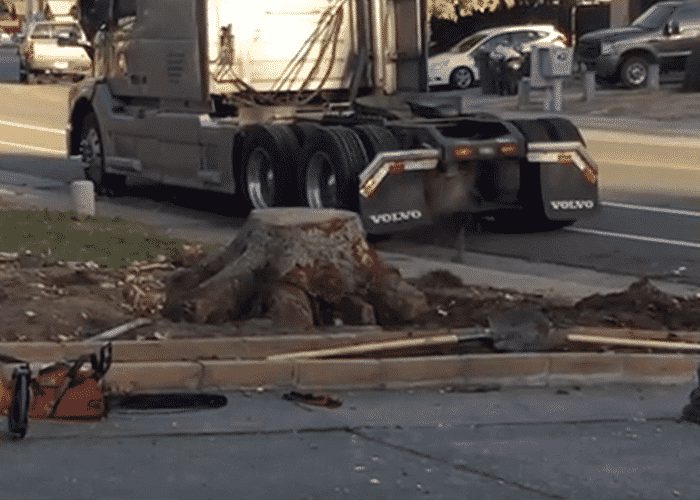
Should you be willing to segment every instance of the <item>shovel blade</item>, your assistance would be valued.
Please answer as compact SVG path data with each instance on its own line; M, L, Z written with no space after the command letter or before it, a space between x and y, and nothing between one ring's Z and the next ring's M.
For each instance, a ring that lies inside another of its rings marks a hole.
M541 351L547 349L550 326L549 320L540 310L519 308L501 312L489 318L490 330L492 335L494 347L499 351L512 352L524 352Z

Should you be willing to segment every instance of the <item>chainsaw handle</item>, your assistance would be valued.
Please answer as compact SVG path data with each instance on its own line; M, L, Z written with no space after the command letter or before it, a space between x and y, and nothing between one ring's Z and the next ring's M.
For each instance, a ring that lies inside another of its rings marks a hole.
M113 358L113 346L111 342L102 346L99 355L99 359L95 373L97 380L101 379L107 372L110 368L112 364Z

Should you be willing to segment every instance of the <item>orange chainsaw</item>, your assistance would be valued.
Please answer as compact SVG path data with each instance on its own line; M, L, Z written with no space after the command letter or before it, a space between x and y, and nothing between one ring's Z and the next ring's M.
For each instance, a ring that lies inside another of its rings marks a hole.
M0 414L8 415L8 428L11 435L21 438L25 437L28 427L28 419L93 420L98 420L106 416L107 408L102 381L112 363L112 344L101 346L99 353L82 356L72 362L57 362L43 367L34 375L28 363L11 357L0 356L0 363L15 365L10 380L0 379Z

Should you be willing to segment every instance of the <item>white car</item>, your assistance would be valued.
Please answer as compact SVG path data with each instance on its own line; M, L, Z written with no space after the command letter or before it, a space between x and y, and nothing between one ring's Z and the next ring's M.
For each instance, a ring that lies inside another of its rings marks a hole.
M547 43L559 46L566 46L567 37L551 25L523 25L494 28L480 31L465 38L445 52L430 57L428 65L429 86L439 86L448 85L455 89L466 89L476 84L480 79L479 72L475 56L478 51L490 52L500 45L513 47L520 50L525 49L535 43Z
M12 36L0 28L0 44L8 44L12 42Z

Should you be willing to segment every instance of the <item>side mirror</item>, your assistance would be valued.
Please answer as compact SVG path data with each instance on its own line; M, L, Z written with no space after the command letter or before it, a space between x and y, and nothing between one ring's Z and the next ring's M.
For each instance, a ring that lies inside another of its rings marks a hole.
M678 22L679 21L669 21L664 25L663 32L664 36L669 36L676 35L680 34L680 26Z

